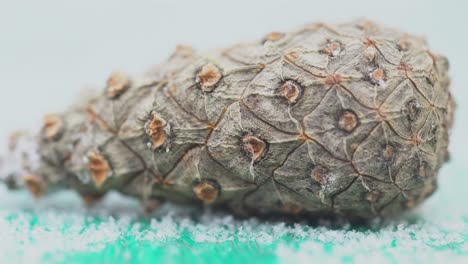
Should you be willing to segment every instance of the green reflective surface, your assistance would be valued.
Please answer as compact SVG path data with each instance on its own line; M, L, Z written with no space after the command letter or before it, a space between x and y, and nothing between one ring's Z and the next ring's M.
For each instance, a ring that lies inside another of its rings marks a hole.
M143 215L137 202L112 194L96 207L90 210L85 209L76 195L69 192L58 193L39 201L33 201L26 192L11 193L0 187L0 263L24 262L31 263L185 263L244 263L254 260L258 263L288 263L308 261L334 263L359 263L371 261L375 263L391 263L412 262L439 263L450 259L451 263L462 263L468 252L468 210L465 200L467 180L463 175L463 169L452 163L443 169L439 189L431 199L421 207L400 218L384 224L355 228L345 224L331 228L328 222L314 227L301 223L287 225L283 223L265 222L256 219L236 220L229 215L207 212L197 212L192 208L183 208L166 205L158 212L150 216Z

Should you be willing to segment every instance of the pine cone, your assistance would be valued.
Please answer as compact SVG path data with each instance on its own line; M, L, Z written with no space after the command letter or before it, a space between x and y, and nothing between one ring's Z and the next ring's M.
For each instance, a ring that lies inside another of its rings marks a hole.
M397 214L420 203L436 190L436 174L448 156L448 135L452 124L455 105L449 91L448 60L429 51L423 39L367 21L358 21L339 25L314 24L289 33L274 32L257 41L207 53L200 53L187 46L179 46L167 62L140 78L132 78L121 72L113 72L103 92L84 103L77 104L61 115L48 115L38 140L39 164L28 169L27 186L38 194L43 193L46 187L66 187L74 189L89 201L101 197L111 189L140 199L145 202L165 199L178 203L202 203L231 209L235 213L247 215L282 214L301 214L312 216L328 214L367 218Z

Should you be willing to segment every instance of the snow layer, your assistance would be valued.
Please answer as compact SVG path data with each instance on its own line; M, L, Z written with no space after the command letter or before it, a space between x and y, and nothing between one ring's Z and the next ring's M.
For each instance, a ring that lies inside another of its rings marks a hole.
M166 205L151 216L145 216L137 202L113 193L93 209L87 210L76 195L70 192L61 192L35 202L26 192L10 192L0 186L0 263L50 263L67 262L110 263L151 262L178 263L188 261L195 263L217 262L236 263L255 259L256 263L291 263L308 261L334 263L398 263L413 262L440 263L448 260L452 263L466 263L468 256L468 209L466 205L465 187L468 181L463 174L467 170L452 164L442 170L439 191L424 205L411 213L387 223L377 223L370 227L353 227L348 224L332 227L327 222L315 227L299 223L290 225L279 222L265 222L257 219L237 220L228 215L208 211L200 212L193 208L183 208L172 205Z

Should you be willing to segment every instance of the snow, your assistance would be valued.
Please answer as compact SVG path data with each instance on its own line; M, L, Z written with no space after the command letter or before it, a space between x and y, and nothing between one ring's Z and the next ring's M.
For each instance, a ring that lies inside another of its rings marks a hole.
M369 227L354 227L345 223L336 227L325 221L316 227L302 223L288 224L280 222L266 222L259 219L236 219L227 214L208 210L200 211L190 207L178 207L168 203L152 215L144 215L137 201L112 193L94 208L86 209L76 194L65 191L54 194L36 202L26 192L11 192L0 186L0 262L51 263L72 260L78 256L97 254L109 254L116 258L117 263L135 260L153 260L145 251L156 252L166 257L189 256L203 260L207 254L229 257L232 261L247 254L259 257L269 256L274 260L283 263L314 261L326 261L330 263L373 261L377 263L418 262L435 263L449 259L453 263L462 263L468 252L468 210L462 198L467 181L456 166L450 166L442 171L440 190L423 206L400 218L381 223L375 223ZM462 181L454 186L451 181L455 179Z

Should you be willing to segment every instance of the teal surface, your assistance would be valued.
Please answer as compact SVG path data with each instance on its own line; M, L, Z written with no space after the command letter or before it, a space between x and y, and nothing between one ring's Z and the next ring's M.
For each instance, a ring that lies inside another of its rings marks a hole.
M467 169L452 163L442 170L439 191L423 206L400 218L386 223L377 223L367 228L354 228L346 224L333 228L327 222L315 227L302 224L266 223L256 219L244 220L235 220L231 216L212 212L197 212L192 208L183 208L167 205L153 215L144 217L137 202L112 194L94 209L86 210L76 195L70 192L61 192L39 201L33 201L26 192L10 193L0 186L0 263L189 263L246 263L253 260L257 263L295 263L299 262L356 263L423 263L440 263L448 260L452 263L465 263L468 258L468 235L467 178L462 176Z

